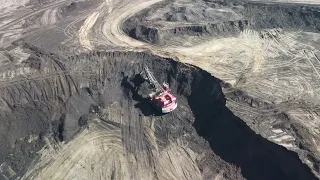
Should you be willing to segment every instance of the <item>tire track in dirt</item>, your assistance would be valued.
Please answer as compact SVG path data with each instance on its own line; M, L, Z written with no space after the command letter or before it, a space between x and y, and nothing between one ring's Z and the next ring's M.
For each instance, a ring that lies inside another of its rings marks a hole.
M135 127L138 126L145 127L144 123L141 123L142 119L137 122L130 112L127 117L123 117L121 128L113 126L106 122L98 122L101 120L95 120L95 122L90 124L89 128L80 133L68 144L62 145L62 149L60 152L52 153L48 150L42 152L43 164L38 164L21 179L69 179L73 178L78 179L117 179L121 180L132 179L155 179L156 177L162 179L174 179L179 180L183 179L202 180L200 171L195 160L196 156L192 151L182 144L177 143L173 143L165 149L160 152L153 146L149 146L157 143L145 143L146 139L151 136L145 135L144 128ZM122 107L118 104L109 109L110 117L118 121ZM155 162L150 163L148 162L150 158ZM122 140L123 138L128 139L128 141ZM47 161L49 164L43 163ZM154 139L149 140L154 141Z
M308 55L307 56L306 50L301 50L305 56L305 58L309 63L312 67L314 71L317 75L320 80L320 73L319 72L313 63Z
M79 36L79 40L81 45L86 49L90 51L94 48L93 47L89 39L88 40L88 35L90 31L91 28L93 27L97 20L100 14L97 12L92 13L94 14L89 15L89 16L85 21L83 25L81 27L78 34Z
M304 4L312 4L316 5L320 4L320 2L317 0L249 0L253 2L254 2L273 3L289 3Z
M125 179L157 179L160 175L162 179L201 179L201 174L195 159L202 157L194 152L184 143L179 141L170 143L165 147L159 147L155 133L155 118L140 116L132 100L125 101L115 102L103 109L99 119L94 119L86 128L67 143L59 143L47 141L47 146L40 151L41 158L39 162L31 167L22 179ZM99 61L89 61L85 58L80 58L79 61L84 61L87 65L77 62L80 68L76 68L76 65L68 68L77 71L85 67L96 70L95 74L102 74L103 67L114 65L106 59ZM52 82L47 82L47 88L57 92L56 96L61 95L56 89L68 82L67 77L63 75L59 79L56 85ZM44 72L49 73L60 70L65 70L65 73L70 73L66 69L46 60L45 62L52 66ZM175 121L174 113L172 116L168 116L168 121ZM67 86L60 91L68 91L69 87ZM42 89L36 92L43 95ZM7 91L12 93L16 89L11 89ZM41 87L44 85L39 84L34 87ZM114 72L103 72L108 73L112 76ZM51 90L45 90L49 95ZM115 68L115 72L122 71ZM86 74L85 72L82 78L85 78ZM27 92L29 88L24 88ZM111 69L113 67L106 67Z
M50 9L67 4L68 3L72 1L69 0L63 0L65 1L53 3L46 6L41 9L38 10L28 14L22 16L4 25L0 27L0 32L17 24L25 19L29 18L37 14ZM72 2L75 2L80 1L78 0L74 1Z
M7 23L2 26L0 26L0 33L3 33L3 35L0 39L1 46L4 47L10 44L16 40L19 39L28 38L31 34L27 32L31 30L32 30L36 31L40 29L39 27L52 25L58 21L61 18L59 12L60 7L66 5L71 2L78 2L79 0L74 1L66 0L60 0L57 2L52 2L49 4L39 9L32 12L26 13L25 13L19 17ZM34 21L33 19L38 18L36 17L42 13L43 13L41 17L39 17L39 23L33 24L31 25L29 29L24 27L24 23L30 21ZM41 38L41 36L37 37L37 38ZM32 40L37 41L37 39ZM53 27L51 28L55 28L57 27Z
M202 178L200 171L196 165L196 164L193 159L189 158L189 155L185 149L179 145L174 145L176 146L171 146L160 154L157 160L159 162L157 163L156 164L156 168L159 172L158 177L160 179L170 179L175 180L188 179L201 180Z
M111 44L119 46L139 47L145 45L146 44L127 36L128 35L123 32L122 28L122 24L128 19L137 13L148 7L152 5L160 2L164 0L154 0L144 1L138 0L140 1L125 1L121 3L126 5L118 7L119 6L113 7L111 13L106 16L105 18L105 22L103 25L102 34L104 35L105 39L109 41Z
M42 25L51 25L56 23L58 19L57 18L57 13L59 9L58 7L57 7L53 9L49 9L44 12L40 20Z
M72 177L76 177L76 179L82 177L86 179L100 179L97 177L100 173L91 173L93 170L90 166L101 167L95 171L100 170L108 175L112 175L116 171L114 179L128 179L123 168L126 168L126 164L123 156L124 150L121 141L121 137L119 129L101 129L101 126L97 124L92 124L89 131L85 131L79 134L79 136L65 146L63 146L63 150L58 155L53 157L55 160L50 163L50 165L42 169L40 174L36 177L28 176L24 177L27 179L69 179ZM116 169L115 165L121 165ZM122 174L126 177L121 178ZM43 156L47 155L43 152ZM104 178L108 178L108 176L104 176Z
M75 24L79 23L81 21L86 19L86 16L82 16L73 20L65 27L63 31L64 31L64 33L69 39L68 38L67 42L74 38L75 34L70 31L76 29ZM63 44L66 43L65 41Z
M108 124L94 136L104 137L102 139L98 138L90 139L90 134L79 135L81 138L73 140L71 144L66 144L66 150L61 152L58 157L52 158L53 163L43 169L38 177L43 179L50 178L54 179L69 178L91 178L96 175L95 179L113 178L120 179L125 179L131 177L135 179L153 179L155 171L159 179L201 179L201 174L193 158L198 155L190 155L192 153L182 145L173 143L163 151L159 151L155 138L153 126L149 127L146 122L147 120L134 116L134 113L130 112L128 117L122 115L121 110L111 113L109 108L108 120L120 123L120 128L115 132L106 135L104 130L109 131ZM220 54L219 50L226 47L213 47L213 43L208 43L197 47L187 48L183 51L171 47L162 49L146 43L135 40L125 34L121 28L122 24L129 18L140 11L163 0L153 0L149 1L124 1L119 4L111 1L106 2L106 6L107 12L104 18L104 24L100 24L101 32L108 44L129 48L138 47L148 48L160 54L161 50L172 53L177 53L181 61L186 62L191 62L207 70L222 79L228 79L232 80L238 77L249 69L258 72L266 68L266 64L263 53L272 45L274 49L278 49L289 56L293 55L285 45L281 44L279 39L272 38L271 40L266 41L259 39L253 39L252 36L257 36L256 32L243 32L241 39L227 39L234 45L239 53L245 50L248 56L242 56L241 59L230 59L233 53ZM95 49L90 39L90 32L103 14L102 10L97 10L89 15L78 32L79 40L82 45L89 50ZM248 78L247 82L242 85L246 87L259 86L260 88L269 88L278 92L277 96L283 96L287 90L282 84L265 83L258 73L252 77ZM257 113L254 109L244 106L242 110L254 114L261 114L272 113L273 109L266 111L261 111ZM275 141L284 142L288 136L282 134L271 138ZM259 89L255 89L250 92L268 99L269 94L261 94ZM276 63L281 63L291 65L297 61L283 63L274 61L267 66L276 69ZM88 141L80 146L71 145L74 141L79 143ZM219 56L224 57L217 62L212 63L213 57L218 54L213 60L217 60ZM288 110L288 107L278 106L279 110ZM241 105L230 102L238 110ZM298 84L299 91L303 90L304 85ZM89 144L92 141L100 145L97 146ZM146 155L151 156L152 161L147 160ZM257 46L262 51L254 51ZM239 62L237 67L233 66L235 62ZM90 167L89 164L95 164L94 168ZM276 71L266 73L268 76ZM74 23L66 30L68 32ZM94 128L88 131L98 131ZM87 163L93 161L99 163ZM71 32L67 34L71 37ZM118 108L122 109L124 107L120 106ZM307 89L311 90L310 85ZM267 45L263 46L265 41ZM192 175L188 172L194 172ZM285 77L283 81L287 81ZM115 149L115 146L120 149Z

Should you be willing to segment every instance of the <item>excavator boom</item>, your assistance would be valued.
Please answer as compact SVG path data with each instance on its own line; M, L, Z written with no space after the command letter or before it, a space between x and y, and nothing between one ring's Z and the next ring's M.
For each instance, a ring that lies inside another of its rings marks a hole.
M164 90L160 84L153 75L147 66L144 66L144 70L146 77L151 85L153 85L157 93L159 91L164 92Z
M145 78L149 83L149 84L153 86L154 90L151 94L149 94L151 103L155 108L159 110L163 113L168 113L173 111L177 106L176 99L173 95L169 93L169 85L165 83L164 84L165 89L163 88L153 75L153 74L146 65L145 67L144 65L144 74Z

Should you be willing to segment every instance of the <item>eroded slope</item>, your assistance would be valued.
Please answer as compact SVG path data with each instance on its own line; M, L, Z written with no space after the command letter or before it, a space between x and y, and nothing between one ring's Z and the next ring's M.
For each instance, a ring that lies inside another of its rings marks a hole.
M109 140L97 138L98 145L82 145L77 153L86 152L90 148L95 149L96 156L90 152L81 157L69 154L68 163L62 165L67 169L59 174L58 162L65 159L61 153L50 153L60 151L68 153L75 149L71 141L69 146L58 141L68 141L89 119L93 124L91 130L84 130L74 138L76 144L87 137L96 137L95 131L101 130L101 119L112 119L119 122L119 115L102 118L96 115L100 107L119 110L126 109L130 112L123 126L139 118L131 116L137 112L148 115L136 109L150 106L138 104L136 108L129 110L128 98L121 103L117 97L122 97L124 89L114 90L120 86L109 87L117 95L105 93L106 99L97 92L108 85L102 81L105 61L127 57L121 53L111 54L105 59L100 55L94 54L94 61L103 60L99 66L88 66L91 55L79 56L81 60L75 60L74 54L95 49L150 50L154 53L164 55L199 66L219 78L229 83L221 87L227 99L227 106L257 133L272 141L298 153L300 158L316 172L319 168L318 147L319 106L317 102L318 83L318 19L316 6L252 3L237 1L186 1L136 0L114 0L44 1L33 1L7 14L1 14L0 41L1 72L3 77L1 94L3 110L3 138L0 142L6 145L2 155L1 170L6 177L15 177L20 175L45 143L49 150L43 150L42 160L54 164L48 168L41 163L35 166L43 168L38 170L32 169L27 176L32 177L73 177L78 168L85 169L83 176L91 175L97 178L102 172L102 177L113 177L120 172L127 172L138 178L143 171L147 178L153 170L140 170L136 174L127 166L109 166L113 169L95 168L86 164L115 164L128 161L118 154L112 158L96 162L105 151L95 148L100 147L106 148L110 146ZM210 141L211 149L224 160L241 168L243 176L258 179L277 177L292 179L299 170L306 172L305 167L294 158L292 166L288 167L275 159L290 161L294 153L289 154L283 149L255 136L246 128L238 130L237 118L230 115L227 121L216 121L210 127L208 121L198 121L197 125L198 133ZM197 178L201 175L203 179L223 178L236 179L239 175L236 168L226 165L214 156L202 156L196 153L193 157L199 156L207 161L194 165L184 153L178 162L185 162L186 166L164 172L158 177L167 178ZM116 138L123 131L134 139L121 140L124 145L118 152L126 152L128 147L135 152L148 145L140 143L139 147L128 142L135 142L142 133L136 133L132 127L150 127L147 123L140 126L133 124L124 130L111 126L104 129L113 133ZM165 133L179 126L176 113L171 121L174 125L168 124L166 119L154 121L162 124L154 125L157 137L176 137L180 133ZM68 60L46 52L20 47L18 38L64 56L74 56ZM260 169L255 169L260 175L249 170L260 163L268 167L268 174L261 176ZM154 166L133 158L133 166ZM158 167L173 166L165 157ZM204 141L196 138L194 147L203 146ZM181 173L192 169L197 173L190 175ZM199 109L193 113L201 117L204 113ZM85 88L99 82L104 86ZM183 140L178 146L189 148ZM195 81L182 78L181 81L190 83ZM192 121L180 127L191 127ZM232 136L235 129L240 131L235 134L242 138ZM45 138L49 132L55 139ZM264 144L266 152L259 148L260 144ZM180 152L181 148L173 147L172 150ZM162 151L157 150L155 154L160 156ZM130 99L130 92L124 94ZM273 159L271 164L265 160ZM244 158L240 158L236 153L241 154ZM156 73L168 73L160 70ZM169 150L163 150L171 156ZM56 157L59 161L51 162ZM111 135L105 132L102 136ZM204 102L213 103L200 98ZM254 140L246 139L253 136ZM220 139L220 134L226 137ZM127 58L133 59L130 54ZM271 156L270 151L276 154ZM115 101L119 102L111 105Z
M159 4L143 11L127 20L123 27L125 32L130 36L141 41L152 44L162 50L167 50L175 54L180 61L190 63L201 67L230 84L224 91L227 98L227 106L240 117L254 130L270 140L291 150L298 152L301 158L306 163L318 174L319 164L319 102L318 92L319 88L319 70L320 66L319 55L319 29L320 25L319 6L303 4L266 3L262 2L221 1L177 1L170 4Z
M221 81L213 77L208 73L197 68L179 63L143 52L139 53L127 52L95 52L71 57L67 60L26 44L28 51L34 54L26 62L25 68L30 68L29 73L18 74L10 81L6 81L7 85L3 92L2 100L7 103L1 106L11 108L2 111L16 110L17 102L22 102L19 107L27 107L37 102L44 105L38 108L39 113L32 113L36 117L42 117L43 112L48 112L44 122L48 128L41 129L44 132L34 138L40 142L46 144L39 153L40 158L30 166L23 179L59 179L86 178L103 179L107 178L124 179L212 179L216 178L235 179L288 179L315 178L308 167L302 163L296 154L263 138L252 131L242 120L235 116L225 106L225 99L221 87ZM173 113L161 116L144 99L138 98L135 90L139 85L136 80L136 76L142 69L142 65L148 65L160 82L166 81L170 83L173 93L178 97L179 108ZM19 175L22 171L15 168L15 162L8 157L5 162ZM5 92L18 92L18 96L7 96ZM14 137L15 132L9 131L10 137ZM15 156L17 152L13 149L11 153ZM31 131L38 127L30 126ZM25 116L21 121L28 121ZM4 170L3 174L10 173ZM26 167L31 163L27 161ZM50 73L53 69L55 74Z

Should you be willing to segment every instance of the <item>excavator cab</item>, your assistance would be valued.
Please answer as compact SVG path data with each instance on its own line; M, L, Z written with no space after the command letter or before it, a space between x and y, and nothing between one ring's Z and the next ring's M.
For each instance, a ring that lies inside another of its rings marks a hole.
M150 101L153 106L158 110L163 113L167 113L171 112L176 109L177 106L176 97L175 97L171 94L167 92L162 94L161 94L158 96L153 97Z
M163 85L165 90L162 92L155 93L153 97L151 97L151 104L157 109L161 112L163 113L167 113L171 112L176 109L177 106L176 97L169 93L170 89L168 84L164 83Z

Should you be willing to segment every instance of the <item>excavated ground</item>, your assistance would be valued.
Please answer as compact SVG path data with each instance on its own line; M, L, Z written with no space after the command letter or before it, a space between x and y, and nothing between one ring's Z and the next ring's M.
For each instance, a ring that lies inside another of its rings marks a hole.
M180 61L196 65L208 71L217 77L230 83L233 88L227 88L223 89L228 100L227 105L236 115L240 117L257 133L274 142L299 153L300 158L312 168L315 174L319 173L320 158L319 153L319 111L319 83L319 34L320 22L319 5L308 4L282 3L267 3L263 1L193 1L176 1L172 3L163 2L145 9L134 16L130 17L123 25L124 32L129 36L142 42L146 42L163 50L168 50L174 53Z
M0 179L98 179L270 179L312 179L319 178L320 112L319 95L320 91L319 6L318 0L292 0L290 5L286 0L177 0L173 1L153 0L17 0L0 3ZM139 79L136 75L141 69L143 64L148 65L160 81L168 81L178 99L178 109L173 113L161 116L140 96Z
M2 174L12 178L22 175L29 166L29 170L22 179L67 179L71 178L152 179L213 179L217 178L234 179L315 179L309 168L301 162L296 154L263 138L250 129L241 119L237 117L225 106L226 101L221 85L229 86L208 73L195 67L159 57L146 52L137 53L131 52L96 52L75 56L65 59L38 49L25 43L24 46L31 55L24 63L24 69L29 69L28 79L21 77L1 87L1 117L2 137L10 137L11 139L2 138L2 144L8 144L8 147L1 146L1 161L5 161L8 168L2 168ZM149 103L139 95L144 83L138 78L144 64L153 71L156 78L161 82L166 81L170 84L173 94L177 96L179 106L173 113L161 115L151 107ZM46 148L41 150L40 155L35 154L46 143ZM20 137L25 137L33 133L31 137L16 140ZM33 157L38 157L37 161L31 162Z
M257 31L262 39L270 39L279 37L280 31L288 31L293 32L298 31L319 32L319 6L305 4L301 5L293 4L264 3L263 1L258 2L242 1L233 0L228 2L211 0L203 1L196 1L190 0L188 1L177 1L170 3L163 1L153 6L147 8L128 19L123 26L124 31L131 37L141 41L156 44L160 46L168 45L185 46L189 47L196 44L203 44L203 41L216 39L235 37L239 37L244 30ZM277 30L274 32L269 32L269 30ZM185 38L189 41L184 42Z

